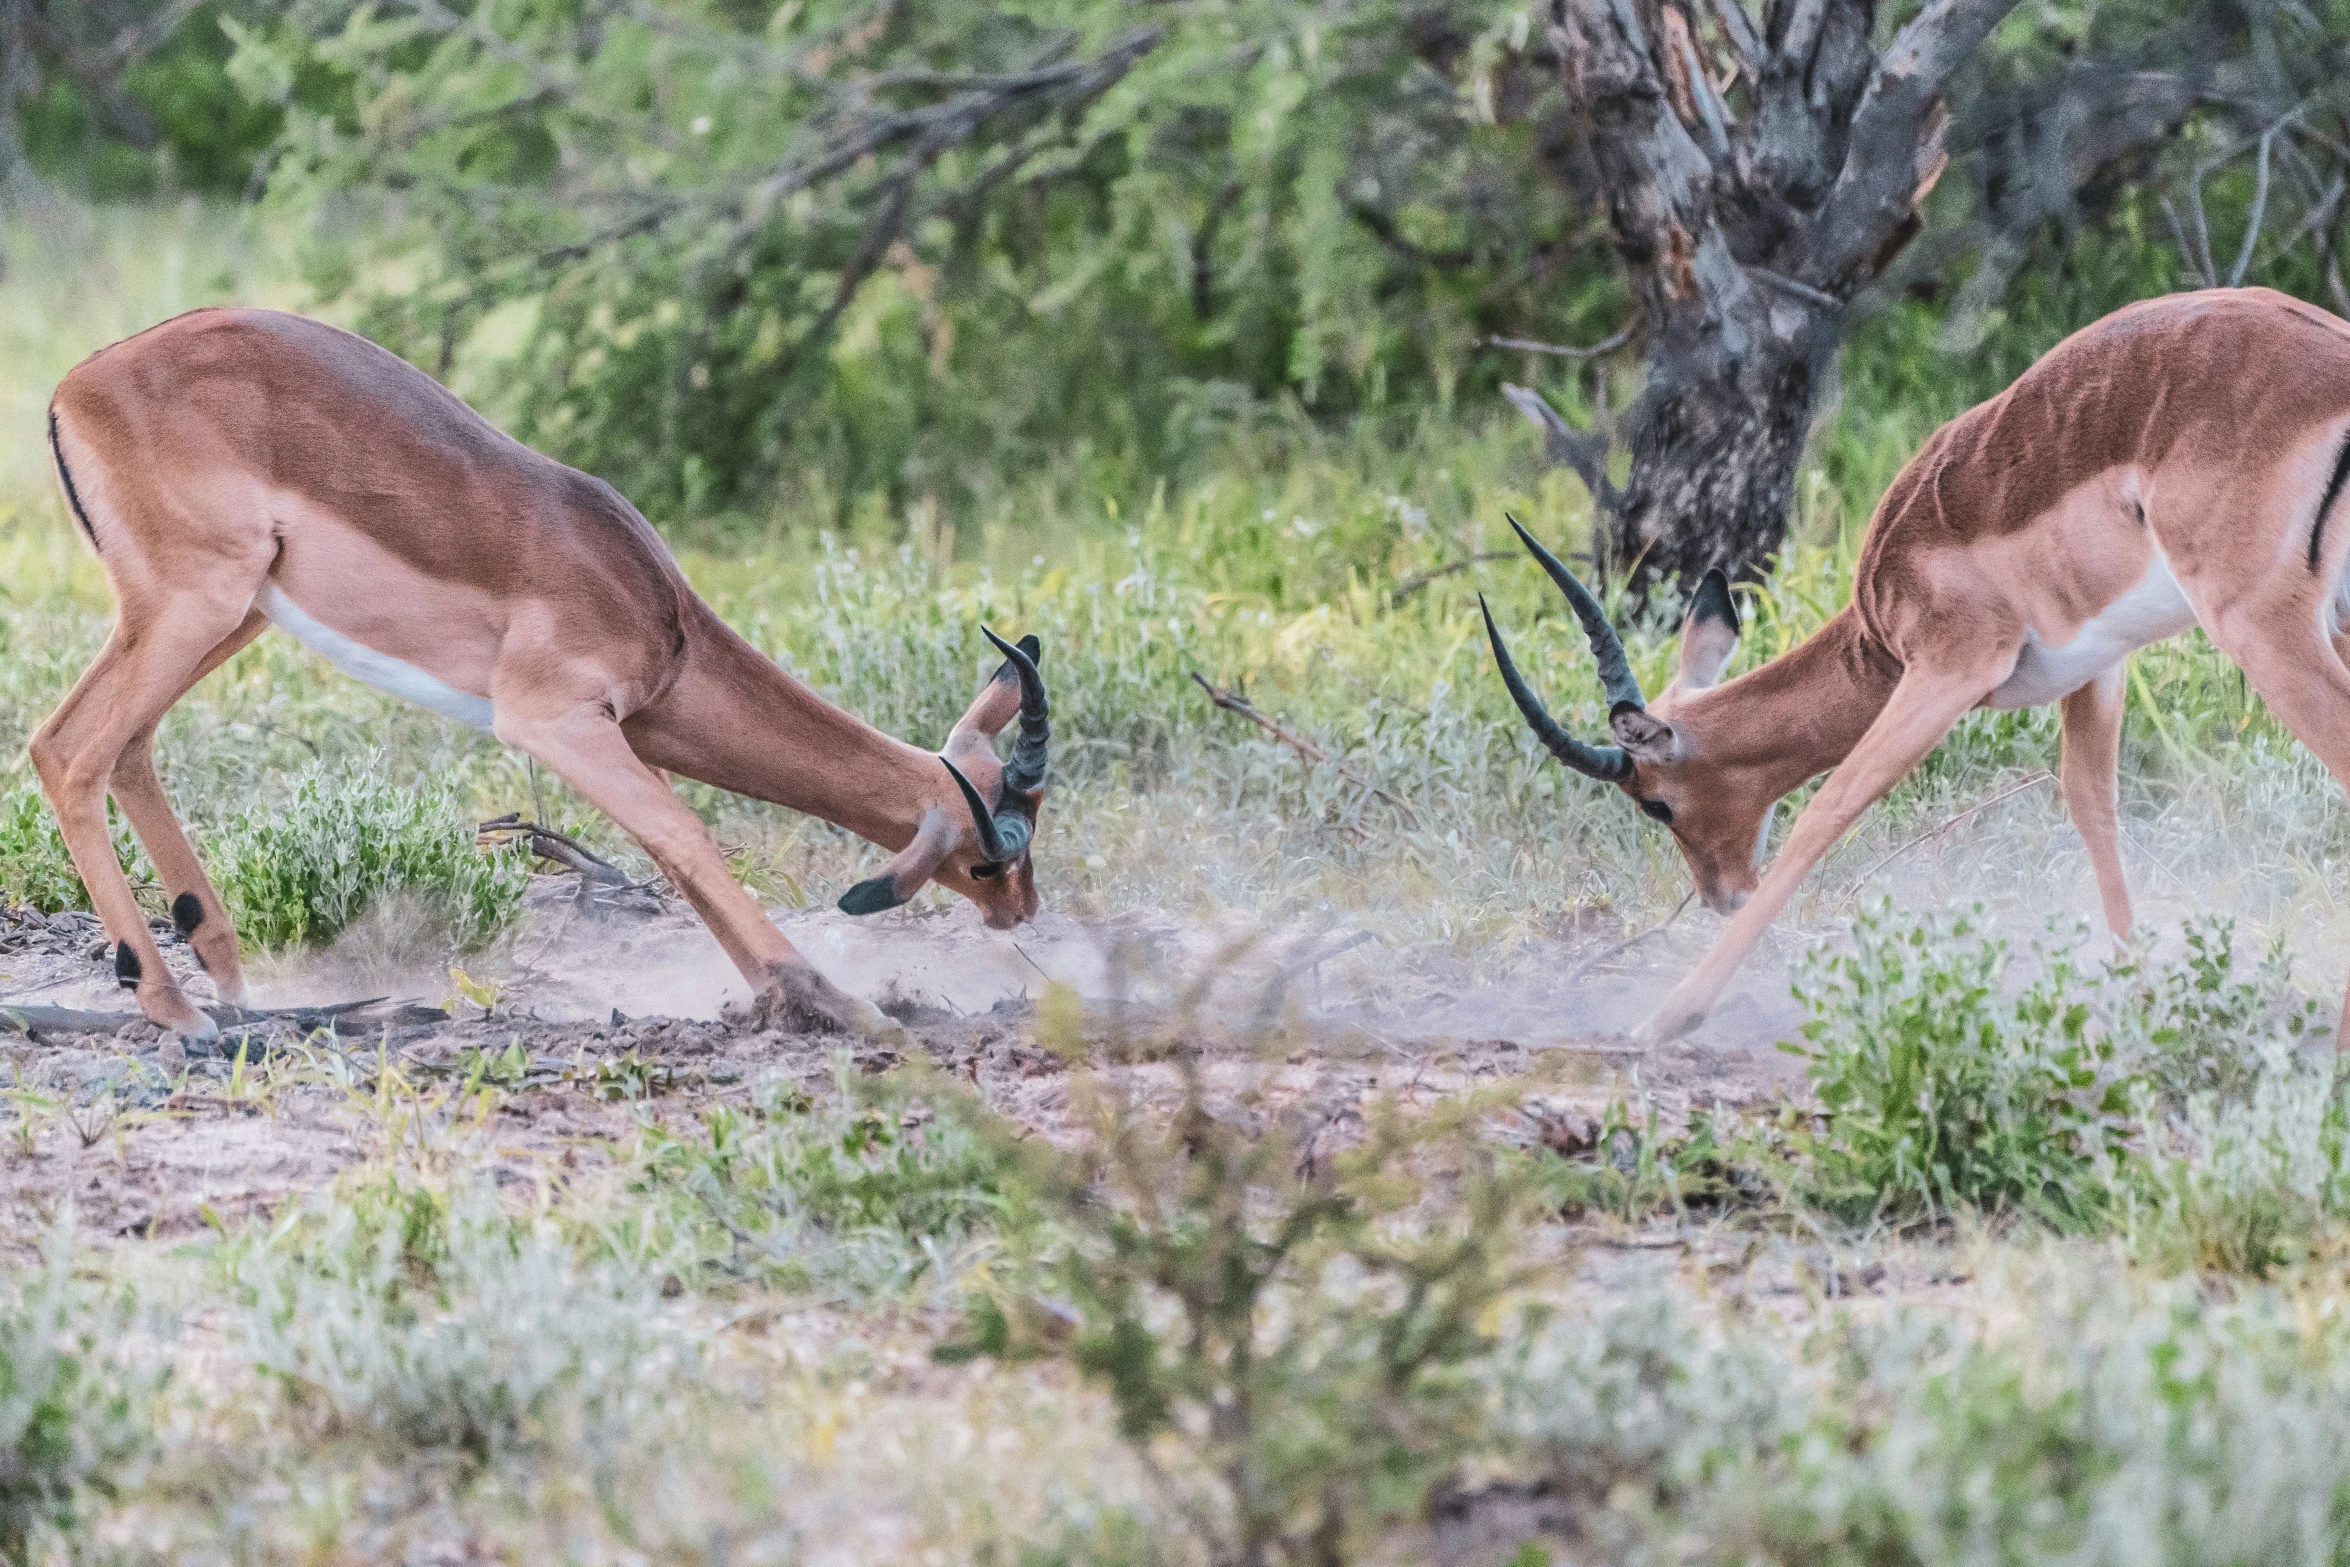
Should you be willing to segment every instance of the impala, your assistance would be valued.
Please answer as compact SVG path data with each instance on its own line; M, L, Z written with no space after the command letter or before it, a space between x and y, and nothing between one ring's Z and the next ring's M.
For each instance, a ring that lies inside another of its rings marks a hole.
M872 1027L877 1017L817 973L734 880L710 834L667 784L671 772L822 817L894 852L887 865L839 899L852 915L894 907L934 880L970 898L997 929L1028 920L1038 906L1029 855L1047 762L1050 717L1033 636L1016 645L986 633L1004 659L935 754L895 740L823 700L734 634L690 587L652 527L613 488L509 439L425 374L366 340L304 318L262 310L211 309L180 316L92 356L64 378L50 407L48 439L69 507L101 559L118 611L111 638L29 747L70 854L115 947L117 975L149 1018L189 1036L210 1036L216 1025L172 979L109 844L104 801L110 790L163 880L172 918L229 1005L245 999L235 930L164 796L151 756L157 722L188 689L274 623L354 677L482 730L549 766L640 843L780 1021L806 1027ZM991 741L1017 717L1011 761L999 764Z
M1647 703L1594 597L1522 527L1518 535L1567 597L1590 643L1609 702L1613 745L1586 744L1555 725L1516 669L1488 610L1485 623L1501 675L1531 728L1566 767L1616 786L1675 835L1703 901L1730 918L1710 952L1635 1032L1647 1043L1675 1037L1699 1022L1805 876L1864 810L1928 754L1967 710L2061 703L2061 791L2087 847L2110 930L2126 937L2133 915L2117 847L2117 768L2127 654L2197 624L2242 669L2255 692L2344 784L2350 778L2350 521L2341 505L2350 475L2350 325L2279 293L2250 288L2181 294L2128 306L2062 341L2002 394L1942 426L1890 485L1863 541L1851 603L1799 647L1737 679L1717 683L1736 646L1739 622L1724 579L1712 572L1694 597L1671 686ZM1784 794L1831 768L1766 874L1757 875L1770 810ZM2336 1049L2350 1047L2350 1002L2346 1002Z

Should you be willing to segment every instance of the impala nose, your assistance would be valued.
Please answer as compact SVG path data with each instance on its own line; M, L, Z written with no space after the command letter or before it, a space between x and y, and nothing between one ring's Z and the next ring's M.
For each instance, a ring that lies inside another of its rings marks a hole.
M1748 902L1749 892L1738 889L1724 889L1706 894L1703 900L1714 913L1727 916L1735 913Z

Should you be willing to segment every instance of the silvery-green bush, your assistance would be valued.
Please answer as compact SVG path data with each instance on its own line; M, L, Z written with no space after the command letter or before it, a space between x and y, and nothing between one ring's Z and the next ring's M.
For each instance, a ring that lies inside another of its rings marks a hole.
M127 1359L120 1348L134 1325L125 1299L76 1279L66 1239L69 1225L62 1225L43 1264L18 1274L0 1294L0 1560L24 1560L30 1543L69 1530L90 1498L113 1494L127 1467L151 1447L151 1401L159 1379Z
M679 1376L693 1365L693 1348L659 1321L659 1284L609 1264L585 1264L549 1223L508 1220L486 1195L443 1207L437 1197L413 1194L401 1204L323 1201L275 1243L250 1250L235 1265L244 1293L243 1334L252 1362L292 1406L333 1434L356 1435L401 1451L449 1452L476 1463L582 1447L603 1451L667 1407Z
M444 923L457 946L474 947L494 938L519 912L530 874L521 849L486 850L477 846L473 816L455 789L432 779L394 780L378 757L363 757L340 765L314 764L299 774L285 798L238 812L207 844L211 871L245 941L267 949L329 941L378 902L394 895L416 899Z
M1518 1445L1517 1461L1573 1521L1575 1560L1598 1563L2078 1563L2084 1567L2335 1561L2350 1524L2350 1320L2271 1288L2217 1300L2187 1281L2151 1286L2074 1257L2005 1281L2014 1309L1974 1318L1925 1306L1826 1318L1806 1333L1734 1315L1712 1316L1659 1289L1551 1320L1519 1340L1492 1368L1499 1432Z

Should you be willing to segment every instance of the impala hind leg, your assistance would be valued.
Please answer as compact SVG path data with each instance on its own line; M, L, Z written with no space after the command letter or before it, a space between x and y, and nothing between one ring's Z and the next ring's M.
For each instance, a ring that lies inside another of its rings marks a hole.
M1799 815L1783 848L1746 904L1732 917L1708 954L1634 1033L1634 1040L1649 1045L1674 1038L1700 1023L1734 973L1757 946L1770 923L1815 865L1863 812L1931 752L1952 726L2004 678L2007 670L1957 674L1913 670L1903 675L1884 709Z
M160 605L121 608L114 634L57 710L39 727L28 748L77 872L116 949L116 976L125 987L133 989L144 1015L189 1037L212 1037L218 1028L173 981L115 853L106 820L105 799L120 760L135 737L147 734L194 680L209 654L240 629L250 605L250 593L241 602L187 593Z
M111 793L153 863L166 891L171 918L226 1004L242 1007L247 1002L238 941L232 920L175 815L154 767L153 745L157 723L152 722L133 735L115 762L110 781ZM267 619L255 610L192 671L173 702L245 647L268 625Z
M2274 636L2269 629L2278 623L2310 627L2315 618L2297 613L2261 616L2235 615L2221 620L2212 637L2243 670L2250 685L2304 745L2322 761L2345 789L2350 789L2350 671L2334 653L2330 640L2312 631L2300 636ZM2350 1050L2350 992L2346 992L2335 1040L2337 1051Z
M572 784L587 800L638 841L672 885L688 900L765 1006L774 1008L786 1024L818 1030L872 1033L884 1026L877 1010L835 987L793 947L734 878L704 824L630 747L618 724L600 704L585 705L543 718L516 714L502 698L497 705L497 738L538 759Z
M2125 705L2125 667L2118 663L2095 680L2064 697L2061 704L2062 730L2059 770L2060 784L2069 813L2086 846L2093 868L2108 928L2116 943L2128 940L2134 916L2118 848L2118 764Z

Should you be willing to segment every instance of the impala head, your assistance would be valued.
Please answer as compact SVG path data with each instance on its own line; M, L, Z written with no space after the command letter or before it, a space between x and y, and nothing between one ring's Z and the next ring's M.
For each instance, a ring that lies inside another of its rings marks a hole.
M1736 649L1741 628L1726 577L1718 568L1705 574L1683 628L1676 678L1653 705L1646 700L1628 665L1622 644L1593 594L1512 517L1510 526L1570 602L1590 644L1609 705L1613 745L1590 745L1568 734L1550 716L1520 675L1490 614L1484 610L1489 639L1503 679L1531 729L1565 766L1621 788L1645 814L1669 828L1693 873L1696 891L1709 908L1727 914L1742 905L1758 883L1764 832L1777 794L1758 787L1750 769L1734 759L1708 755L1708 747L1685 719L1690 698L1714 685Z
M940 757L939 800L924 809L914 839L876 875L852 887L838 902L845 912L864 915L903 904L934 879L975 902L989 927L1008 930L1035 916L1038 904L1029 852L1037 821L1048 758L1050 723L1046 689L1037 665L1042 649L1034 634L1010 644L983 626L982 631L1005 659L954 726ZM998 761L992 741L1016 717L1019 727L1009 762Z

